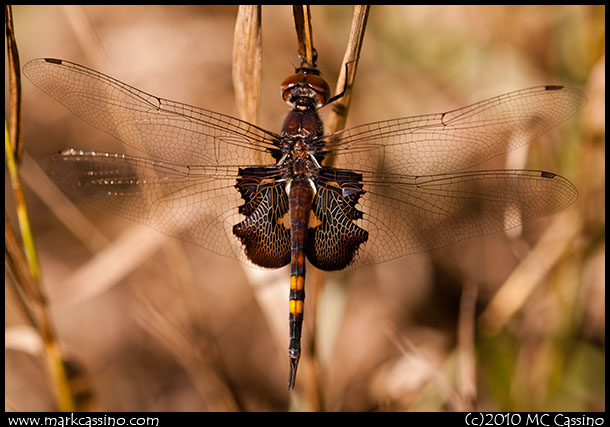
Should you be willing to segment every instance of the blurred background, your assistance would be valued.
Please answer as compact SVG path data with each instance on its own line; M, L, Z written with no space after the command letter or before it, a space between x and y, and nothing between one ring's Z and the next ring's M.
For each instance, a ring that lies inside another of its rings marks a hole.
M529 146L488 162L490 167L543 169L563 175L576 185L580 197L574 205L556 215L531 222L520 229L464 241L442 249L344 273L320 274L308 269L303 356L295 392L287 392L288 359L288 269L262 273L78 202L76 211L68 214L38 165L55 152L68 147L123 151L120 143L78 119L24 78L23 84L23 127L26 156L21 171L51 313L62 348L80 373L91 407L112 411L270 411L295 410L363 411L443 411L466 410L515 411L604 411L605 404L605 6L372 6L346 126L399 117L445 111L510 91L542 84L562 84L581 88L590 100L583 111ZM56 57L80 63L155 95L236 116L231 69L236 6L14 6L13 13L21 64L38 57ZM5 410L10 411L54 410L56 406L37 336L20 310L10 286L5 286ZM263 58L260 126L278 132L288 109L279 96L279 84L298 63L292 8L287 6L267 6L262 9ZM314 41L323 75L335 86L350 28L352 6L312 6ZM13 227L17 229L10 183L5 178L5 202ZM9 102L5 83L5 112Z

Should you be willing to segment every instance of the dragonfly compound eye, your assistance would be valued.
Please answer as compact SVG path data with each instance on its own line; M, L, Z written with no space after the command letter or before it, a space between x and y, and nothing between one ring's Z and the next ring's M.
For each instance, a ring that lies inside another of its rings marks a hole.
M318 75L310 73L306 71L302 71L286 78L281 84L281 90L284 101L293 106L297 98L302 97L306 97L314 100L316 109L323 106L330 97L330 88L328 84L323 78Z

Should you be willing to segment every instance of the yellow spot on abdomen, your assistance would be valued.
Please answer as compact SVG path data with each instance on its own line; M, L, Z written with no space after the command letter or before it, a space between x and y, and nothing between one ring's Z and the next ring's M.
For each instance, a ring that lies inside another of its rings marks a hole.
M300 276L291 276L290 281L290 289L293 290L299 291L303 289L304 285L304 277Z
M303 301L297 300L290 300L289 307L289 312L294 316L296 316L303 313Z

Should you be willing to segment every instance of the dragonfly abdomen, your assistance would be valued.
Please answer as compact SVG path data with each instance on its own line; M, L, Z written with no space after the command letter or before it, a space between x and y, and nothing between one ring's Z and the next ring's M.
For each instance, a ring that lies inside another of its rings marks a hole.
M294 388L296 373L301 351L301 337L303 318L303 310L305 295L305 267L308 226L314 194L311 182L303 176L297 176L291 182L289 188L289 206L291 241L291 269L289 303L289 326L290 332L289 351L290 365L289 388Z

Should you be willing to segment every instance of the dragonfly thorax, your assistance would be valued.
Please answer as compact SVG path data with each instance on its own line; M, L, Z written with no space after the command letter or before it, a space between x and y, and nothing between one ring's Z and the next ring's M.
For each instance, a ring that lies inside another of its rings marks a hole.
M323 136L323 124L317 113L314 109L301 110L296 108L289 113L284 122L284 125L281 134L284 146L288 141L289 145L294 145L293 140L300 139L312 141Z
M321 144L320 140L323 135L323 124L315 109L311 108L304 110L300 110L296 108L287 115L281 135L281 150L283 154L281 160L277 163L285 172L285 177L304 176L310 177L315 175L321 167L319 161L316 157Z
M277 164L284 172L282 179L289 180L295 177L304 177L311 178L316 176L322 167L315 156L315 152L307 142L301 138L293 138L286 147L286 151Z

